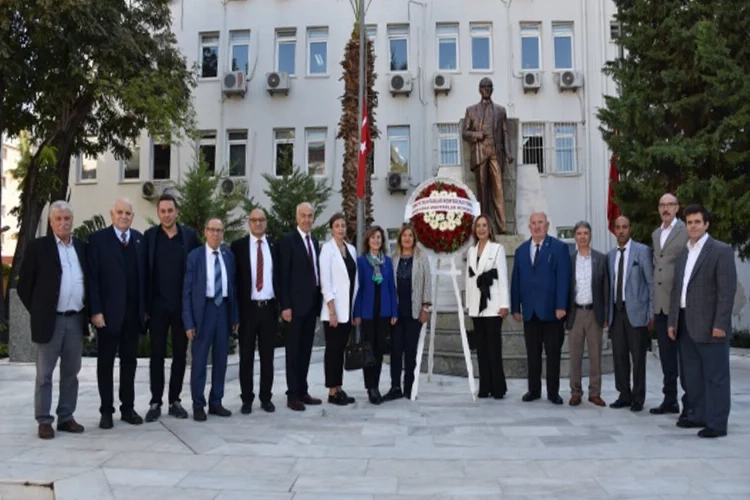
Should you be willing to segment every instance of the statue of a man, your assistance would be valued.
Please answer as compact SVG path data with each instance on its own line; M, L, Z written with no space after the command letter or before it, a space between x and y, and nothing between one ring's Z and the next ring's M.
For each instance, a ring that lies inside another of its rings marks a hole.
M507 115L504 107L492 102L493 84L491 79L485 77L480 81L479 88L481 99L480 103L467 107L465 116L462 136L470 145L470 166L475 175L481 210L492 219L499 233L506 233L506 223L502 182L502 168L513 161L509 144Z

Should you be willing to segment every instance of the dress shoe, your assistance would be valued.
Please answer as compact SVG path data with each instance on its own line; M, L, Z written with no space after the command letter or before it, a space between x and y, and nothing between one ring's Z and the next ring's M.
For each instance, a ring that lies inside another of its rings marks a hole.
M485 392L481 391L477 393L477 398L482 398L480 399L487 398L488 398L492 395L488 392Z
M287 402L287 407L294 411L304 411L306 407L305 406L299 399L289 399Z
M332 395L329 394L328 399L328 403L340 406L346 406L348 403L347 398L340 392L336 392Z
M705 427L705 424L698 423L692 421L687 418L679 418L676 423L677 427L686 429L695 428L701 428Z
M369 389L367 390L368 396L368 398L371 404L378 405L380 405L383 401L383 399L378 389Z
M643 410L643 404L638 402L633 402L631 405L630 410L633 412L639 412Z
M311 397L308 393L302 398L302 402L306 405L319 405L323 404L321 399Z
M403 393L400 387L392 387L384 397L383 395L383 401L391 401L403 398Z
M494 399L498 400L500 399L504 399L505 393L501 393L499 394L495 394L493 395Z
M702 438L712 438L723 437L727 435L727 431L718 431L713 429L709 427L707 427L698 432L698 436Z
M38 434L39 438L46 440L55 438L55 432L51 424L38 424Z
M346 398L348 404L352 404L355 403L355 398L352 397L348 395L345 391L341 390L337 391Z
M157 421L161 415L161 406L157 403L152 403L145 417L145 421L148 423Z
M252 403L243 403L241 407L241 414L248 415L252 413Z
M680 413L680 409L678 403L671 403L663 402L659 406L655 408L651 408L649 411L650 414L658 415L667 414L676 414Z
M629 407L632 406L630 402L619 399L617 399L617 400L609 405L610 408L617 409Z
M175 401L177 402L170 403L168 413L172 416L179 419L187 419L189 415L187 411L183 407L179 401Z
M270 401L264 401L266 402L261 402L261 407L264 411L268 413L272 413L275 412L275 405Z
M581 404L581 396L576 394L576 395L571 396L569 403L570 406L577 406Z
M232 412L221 405L216 405L218 406L213 406L209 407L209 414L218 416L223 417L230 417L232 414Z
M563 400L559 394L555 394L555 395L548 396L548 401L549 401L556 405L561 405L563 404Z
M101 415L99 426L100 429L112 429L113 427L113 419L112 414L108 413L105 413Z
M133 410L123 413L121 416L121 420L128 423L132 425L140 425L143 423L143 419Z
M207 420L207 416L205 411L204 408L194 408L193 411L193 419L196 421L203 422Z
M592 396L587 400L593 404L597 406L604 407L606 406L606 402L599 396Z
M530 402L541 398L541 394L533 392L530 391L528 392L522 396L522 401L525 402Z
M58 422L57 429L59 431L67 432L77 434L84 433L84 427L78 423L73 419L63 422Z

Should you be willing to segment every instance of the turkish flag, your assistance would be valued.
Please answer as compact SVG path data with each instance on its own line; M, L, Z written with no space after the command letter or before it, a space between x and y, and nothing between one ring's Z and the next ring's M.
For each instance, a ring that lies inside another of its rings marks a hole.
M363 110L362 115L363 117L361 127L361 141L359 147L359 161L357 183L357 197L360 199L364 199L365 195L365 190L367 170L367 158L370 147L369 124L366 98L362 105Z
M619 207L615 201L614 185L619 181L619 174L617 166L617 157L612 153L610 164L609 181L608 195L607 214L609 229L614 235L614 221L621 215Z

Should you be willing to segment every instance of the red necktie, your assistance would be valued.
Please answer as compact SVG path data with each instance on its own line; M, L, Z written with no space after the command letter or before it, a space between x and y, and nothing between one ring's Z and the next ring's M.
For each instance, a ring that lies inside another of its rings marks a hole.
M264 265L262 247L262 240L257 240L256 275L256 291L260 292L262 290L264 282Z

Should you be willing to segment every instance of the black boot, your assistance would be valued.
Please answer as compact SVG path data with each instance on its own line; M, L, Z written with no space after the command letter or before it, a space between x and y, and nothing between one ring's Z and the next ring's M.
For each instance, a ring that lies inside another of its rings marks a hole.
M378 405L380 405L383 401L383 399L378 389L368 389L367 391L369 400L371 404Z

